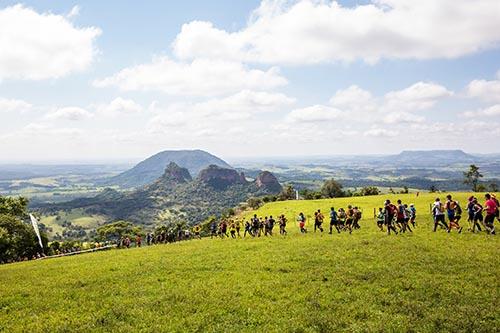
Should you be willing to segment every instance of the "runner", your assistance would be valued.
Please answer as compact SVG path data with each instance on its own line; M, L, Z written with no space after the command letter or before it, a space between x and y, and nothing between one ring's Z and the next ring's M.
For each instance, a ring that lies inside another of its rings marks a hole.
M231 238L235 239L236 237L236 226L234 222L235 221L231 221L229 228L230 233L231 237Z
M252 236L254 236L252 232L252 226L250 222L249 221L245 221L245 227L244 234L243 238L244 236L245 238L247 233Z
M452 196L448 194L447 196L447 200L445 204L445 208L447 213L449 222L449 226L448 233L451 232L451 228L456 228L458 231L458 233L461 233L462 229L458 223L458 221L460 217L457 219L456 215L456 211L459 210L459 216L461 215L461 209L458 205L452 198Z
M268 231L271 237L273 234L273 230L275 223L276 222L272 216L270 216L268 220Z
M440 223L447 229L445 230L449 230L449 228L447 224L446 224L444 212L444 205L441 203L439 198L436 198L436 199L433 205L432 212L434 219L434 227L433 231L436 232L438 224Z
M193 230L195 237L196 238L202 239L201 238L201 234L200 236L201 229L200 225L196 225L193 229Z
M385 202L385 223L387 227L388 235L390 235L390 231L393 230L393 232L397 235L398 233L394 225L394 220L397 214L397 207L393 204L387 199Z
M333 228L334 226L339 234L340 232L340 230L338 226L337 212L335 211L334 207L331 207L330 214L330 229L329 234L332 234Z
M217 237L217 225L215 221L215 220L210 224L211 240L214 236Z
M279 217L280 234L282 235L286 235L287 234L286 230L286 226L287 220L283 214Z
M241 238L240 230L241 224L240 220L238 218L235 223L236 231L238 237Z
M385 220L385 214L382 208L379 208L379 211L376 218L377 220L377 226L379 227L380 231L384 231L383 227Z
M495 201L497 207L496 212L496 214L495 214L498 221L500 222L500 203L495 194L491 193L491 198L494 202Z
M412 232L411 228L410 227L409 220L410 222L411 211L406 203L405 205L404 203L404 212L405 210L404 222L405 228Z
M494 222L495 218L497 217L498 207L495 201L494 201L489 193L488 192L485 196L486 201L484 206L486 211L486 216L484 220L485 225L489 234L496 235L495 231Z
M415 229L416 225L416 209L414 205L415 204L410 204L410 222L413 226Z
M473 227L472 232L475 232L476 225L479 231L483 231L481 229L481 225L483 225L483 216L482 211L483 213L483 208L481 204L480 205L476 198L473 198L473 210L474 214L473 219Z
M254 217L252 219L252 236L255 237L258 235L260 228L260 222L256 214L254 214Z
M348 208L346 214L346 218L345 227L348 231L349 229L349 233L352 234L352 226L354 218L354 211L351 205L348 205Z
M339 208L338 213L337 211L338 219L338 225L339 229L345 231L345 224L347 216L345 211L343 208Z
M468 231L473 231L475 226L474 225L474 214L475 216L474 204L473 199L474 201L474 196L470 196L468 199L467 209L468 215L469 228Z
M323 231L322 225L324 218L322 214L318 208L317 212L314 213L315 217L314 231L315 233L318 228L322 233Z
M360 209L359 208L355 206L353 209L353 227L356 229L360 229L359 221L362 217L362 213Z
M306 223L306 218L302 212L301 212L298 217L297 220L299 223L300 232L304 234L308 231L307 230L305 227Z
M411 231L410 227L406 224L407 220L406 212L405 208L400 199L398 199L397 202L397 215L396 213L397 222L398 226L399 224L400 232L405 233L407 229L411 232Z

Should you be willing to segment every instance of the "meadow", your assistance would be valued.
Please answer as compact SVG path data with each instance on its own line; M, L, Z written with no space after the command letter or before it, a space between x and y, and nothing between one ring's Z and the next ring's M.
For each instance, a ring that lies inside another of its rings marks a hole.
M287 237L280 236L239 239L201 239L171 244L111 251L61 258L18 263L0 266L0 332L88 332L128 331L159 332L446 332L497 332L500 325L499 297L500 251L498 237L485 234L433 232L428 206L437 195L421 193L418 197L414 194L268 203L256 212L259 216L285 214L289 219ZM301 211L310 216L318 208L327 213L330 207L343 207L353 203L363 209L362 228L351 234L299 233L294 217ZM395 200L399 197L406 203L415 203L418 211L417 226L413 234L388 235L377 230L373 217L373 208L381 206L385 198ZM468 193L454 193L464 207ZM241 217L247 217L255 213L249 210Z

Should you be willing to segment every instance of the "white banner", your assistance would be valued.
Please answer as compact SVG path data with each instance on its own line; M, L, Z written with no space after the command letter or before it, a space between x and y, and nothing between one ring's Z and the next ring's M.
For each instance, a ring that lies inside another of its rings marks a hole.
M42 249L43 249L43 246L39 230L38 223L37 219L31 214L30 213L30 217L32 225L36 234L38 238L39 243Z

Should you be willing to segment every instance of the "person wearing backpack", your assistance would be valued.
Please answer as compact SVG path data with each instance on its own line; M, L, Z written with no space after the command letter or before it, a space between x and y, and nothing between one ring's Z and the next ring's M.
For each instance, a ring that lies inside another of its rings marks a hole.
M385 220L385 213L384 211L380 206L379 211L377 217L377 225L381 231L385 231L383 229L383 227Z
M361 219L362 215L362 214L361 210L357 207L355 206L353 209L353 228L358 229L360 229L359 220Z
M331 206L330 215L330 229L329 234L332 234L333 228L334 226L339 234L340 232L340 230L338 226L338 221L337 216L338 216L336 211L333 206L332 208Z
M410 204L410 209L409 207L410 213L410 222L413 226L415 229L416 225L416 209L414 205L415 204Z
M398 234L393 222L397 214L397 207L393 204L387 199L385 202L385 224L387 225L388 235L390 235L390 231L393 230L396 235Z
M451 195L447 195L447 201L445 205L445 209L446 209L449 221L449 226L448 233L451 232L451 228L456 228L458 231L458 233L461 233L462 229L459 224L458 221L460 218L461 213L461 209L458 205L456 201L453 200ZM456 214L457 210L457 206L459 210L460 208L460 214L458 218Z
M283 213L279 218L280 235L285 235L287 234L286 227L287 220Z
M322 225L324 218L322 214L318 208L317 212L314 213L315 217L314 231L315 233L318 228L322 233L323 231Z
M473 220L473 227L472 232L474 233L475 231L476 225L478 229L481 233L481 226L483 223L483 216L482 211L483 213L483 207L477 200L477 198L473 198L473 209L474 213Z
M484 220L487 229L489 234L495 235L494 219L496 218L498 207L495 201L494 201L489 193L488 192L485 196L486 201L484 206L486 211L486 216Z
M447 229L445 230L450 230L445 220L445 216L444 211L445 211L444 206L441 202L439 198L436 198L436 199L433 205L432 212L434 219L434 227L433 231L436 232L437 228L437 227L440 223Z
M299 223L300 232L304 234L308 231L306 229L305 226L306 222L306 218L302 212L301 212L298 217L297 220Z

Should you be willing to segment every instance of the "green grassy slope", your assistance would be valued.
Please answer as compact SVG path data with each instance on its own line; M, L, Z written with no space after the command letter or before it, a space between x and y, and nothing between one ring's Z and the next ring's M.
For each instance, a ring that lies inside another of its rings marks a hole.
M424 212L430 198L425 195L417 200L414 195L409 195L420 210L419 226L413 235L388 236L378 231L366 212L383 201L386 196L328 200L273 203L260 208L259 214L289 213L291 218L302 209L309 214L317 207L327 210L332 204L336 207L351 202L365 208L362 229L351 234L298 234L294 223L290 223L288 237L245 239L205 239L151 247L111 251L78 256L0 266L0 331L12 332L23 331L42 332L132 331L287 332L391 332L436 332L495 332L500 326L499 298L500 252L498 237L483 234L430 232L430 222ZM463 203L466 194L456 194Z

